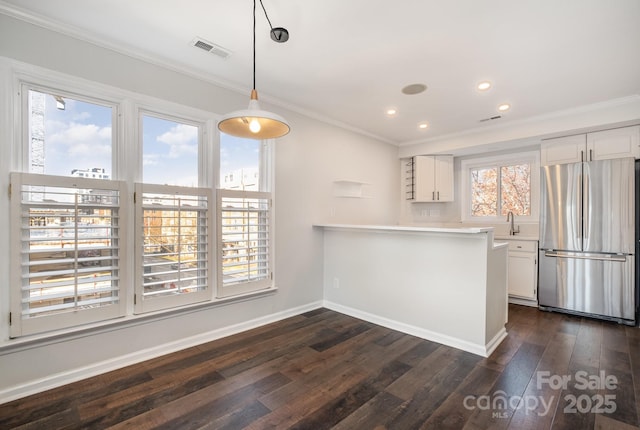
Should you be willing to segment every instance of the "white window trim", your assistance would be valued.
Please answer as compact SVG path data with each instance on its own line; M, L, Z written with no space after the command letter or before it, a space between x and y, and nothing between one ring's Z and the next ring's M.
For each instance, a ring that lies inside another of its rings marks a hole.
M531 163L531 215L527 216L517 216L518 222L533 223L539 223L540 169L540 156L539 151L530 151L526 152L479 158L465 159L461 161L461 182L460 186L461 204L461 218L463 222L476 223L486 223L503 222L505 218L501 215L483 217L471 216L471 176L470 171L474 169L527 163Z

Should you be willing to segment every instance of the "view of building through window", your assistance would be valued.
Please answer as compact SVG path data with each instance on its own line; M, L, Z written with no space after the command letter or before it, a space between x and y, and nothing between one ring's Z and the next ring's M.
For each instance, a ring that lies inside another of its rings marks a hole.
M221 234L222 254L220 263L223 286L252 282L263 282L270 278L270 194L261 192L267 187L261 180L261 160L263 155L261 151L265 143L259 140L236 138L222 133L220 148L220 206L219 221L221 225Z
M118 277L119 255L117 251L119 239L119 193L116 189L72 188L49 185L46 180L33 185L16 183L19 187L24 209L23 213L22 232L23 265L27 270L27 276L23 276L22 316L29 318L44 315L99 307L117 303L119 299L119 286Z
M470 173L471 179L471 215L475 217L499 216L506 216L511 210L515 215L526 216L531 215L531 167L529 163L513 165L471 169Z
M262 141L235 137L221 133L220 146L220 188L225 189L253 191L257 191L261 190L260 177L260 165Z
M209 227L208 214L210 201L202 194L194 193L170 193L160 188L140 192L142 201L143 273L143 299L162 297L169 295L191 293L201 291L207 288L208 271L207 262L209 252L208 231Z

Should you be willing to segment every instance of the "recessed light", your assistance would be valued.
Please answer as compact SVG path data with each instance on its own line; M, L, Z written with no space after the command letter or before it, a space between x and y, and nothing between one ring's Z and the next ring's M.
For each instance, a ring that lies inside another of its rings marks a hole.
M386 116L391 117L395 117L398 113L398 109L393 107L389 107L391 108L387 108L385 111Z
M424 92L427 88L427 86L423 84L413 84L405 86L401 91L405 94L408 95L413 95L418 94Z
M418 124L418 128L423 130L428 128L428 123L426 122L422 122Z
M503 112L508 111L510 108L511 107L510 104L506 103L499 105L497 109L499 110L497 111Z
M477 89L480 91L485 91L489 90L492 86L491 82L487 81L483 81L479 83L478 82Z

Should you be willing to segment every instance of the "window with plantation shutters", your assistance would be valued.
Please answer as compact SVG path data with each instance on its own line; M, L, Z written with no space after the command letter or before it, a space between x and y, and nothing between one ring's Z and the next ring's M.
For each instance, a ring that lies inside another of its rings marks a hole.
M125 315L121 293L120 266L124 256L120 245L125 225L120 203L126 194L124 182L23 173L12 173L11 178L11 214L13 227L12 248L20 251L13 254L12 266L20 270L13 270L12 283L19 288L19 293L13 294L11 304L11 336L17 336L100 321Z
M213 242L212 202L212 193L210 189L147 184L136 184L136 205L138 264L138 271L135 306L136 312L145 312L173 307L209 300L212 296L210 283L213 264L210 248Z
M9 336L62 336L69 332L106 326L122 316L124 324L152 311L159 315L192 305L203 306L232 301L229 297L273 287L273 234L271 227L272 142L237 138L216 132L211 113L62 76L52 77L45 71L23 71L15 75L19 91L15 91L16 138L10 149L11 182L10 219L6 240L11 266L4 285L9 302Z
M220 296L228 296L267 288L271 286L272 249L271 216L271 194L266 192L250 191L218 190L218 236L219 240L218 249L218 283Z

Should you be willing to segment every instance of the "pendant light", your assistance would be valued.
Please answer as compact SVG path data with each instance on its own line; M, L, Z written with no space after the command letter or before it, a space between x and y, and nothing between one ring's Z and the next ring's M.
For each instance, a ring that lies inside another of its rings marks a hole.
M256 71L256 0L253 3L253 88L251 92L249 105L247 109L232 112L223 116L218 124L218 129L223 133L238 137L254 139L267 139L280 137L289 133L290 127L284 118L274 113L260 109L255 81ZM271 31L271 38L277 42L282 43L288 40L288 33L286 29L278 27L274 29L272 26Z

